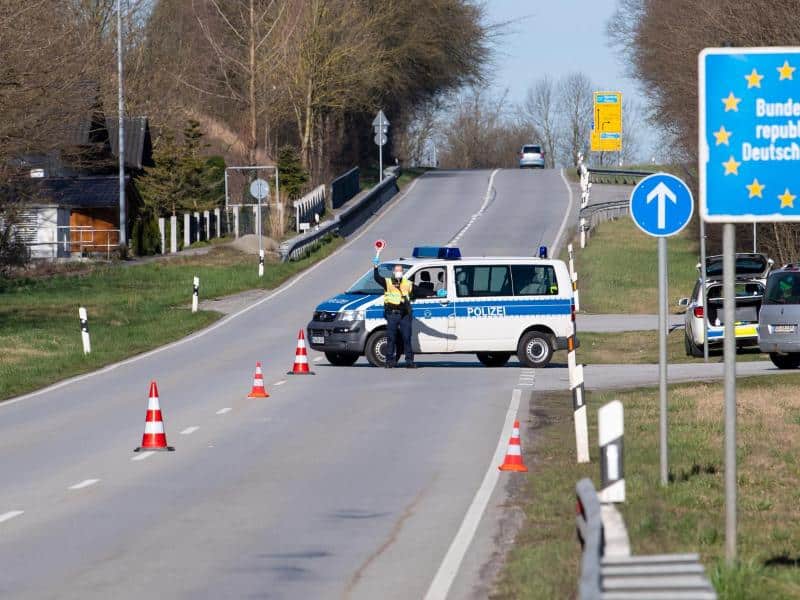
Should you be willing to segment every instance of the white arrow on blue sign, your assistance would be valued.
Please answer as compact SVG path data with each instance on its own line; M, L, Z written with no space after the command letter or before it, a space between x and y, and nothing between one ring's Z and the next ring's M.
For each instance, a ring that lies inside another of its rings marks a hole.
M632 191L630 199L630 213L635 223L641 230L649 235L657 237L668 237L680 232L688 223L693 215L694 205L692 193L688 187L681 179L666 173L656 173L641 180Z

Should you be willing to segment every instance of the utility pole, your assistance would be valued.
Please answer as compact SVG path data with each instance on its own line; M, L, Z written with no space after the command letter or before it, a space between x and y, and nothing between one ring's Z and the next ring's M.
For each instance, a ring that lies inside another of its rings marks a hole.
M122 0L117 0L117 60L118 82L118 148L119 170L119 244L122 249L127 245L127 221L125 187L125 164L124 135L124 99L123 92L122 17Z

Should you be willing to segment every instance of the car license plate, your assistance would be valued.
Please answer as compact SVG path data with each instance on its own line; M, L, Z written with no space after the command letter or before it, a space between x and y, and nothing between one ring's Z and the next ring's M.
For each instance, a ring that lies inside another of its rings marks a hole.
M321 345L325 343L325 339L324 336L312 336L311 341L314 344L319 344Z
M774 330L775 333L784 333L782 334L791 333L795 333L796 329L796 325L775 325Z

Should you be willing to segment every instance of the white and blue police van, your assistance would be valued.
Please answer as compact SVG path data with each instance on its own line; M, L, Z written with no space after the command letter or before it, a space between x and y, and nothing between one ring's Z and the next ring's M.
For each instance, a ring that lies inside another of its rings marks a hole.
M544 367L551 361L554 351L567 348L567 340L574 332L575 312L571 280L565 263L560 260L531 257L462 257L459 249L452 247L417 247L410 259L400 258L379 264L379 275L390 278L394 265L402 264L406 277L418 288L428 288L432 297L414 299L411 304L413 313L412 343L417 354L474 353L483 365L496 367L505 365L514 353L525 367ZM307 339L314 350L323 352L332 365L350 366L364 355L373 366L385 366L387 338L383 306L383 292L370 270L354 283L348 291L325 301L317 307L307 329Z

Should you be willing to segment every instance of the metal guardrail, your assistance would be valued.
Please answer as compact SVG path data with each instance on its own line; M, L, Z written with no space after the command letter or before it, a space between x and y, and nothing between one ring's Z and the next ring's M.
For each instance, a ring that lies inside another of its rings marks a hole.
M396 195L399 190L396 176L391 175L375 186L365 194L356 202L342 211L332 219L322 223L313 230L281 243L279 250L283 262L300 259L319 245L326 236L336 234L347 235L359 227L386 202Z
M579 215L582 223L584 219L587 228L587 232L590 231L600 223L606 221L615 219L628 214L630 202L628 199L620 200L594 204L585 207L580 210Z
M653 172L645 171L617 169L612 169L588 168L589 177L589 181L595 183L608 183L608 179L614 179L613 183L628 185L632 185L636 183L641 179L654 173Z
M295 209L295 225L297 233L301 232L301 223L308 223L310 226L312 219L317 218L325 212L326 185L321 185L316 188L301 198L293 202L293 206Z
M359 193L360 189L360 171L358 167L354 167L345 173L334 179L331 183L331 201L333 209L337 209Z
M676 600L716 600L717 596L707 577L697 554L671 554L627 556L605 556L605 539L601 504L591 480L585 477L576 484L577 507L576 528L582 551L580 574L578 584L578 600L651 600L657 598Z

